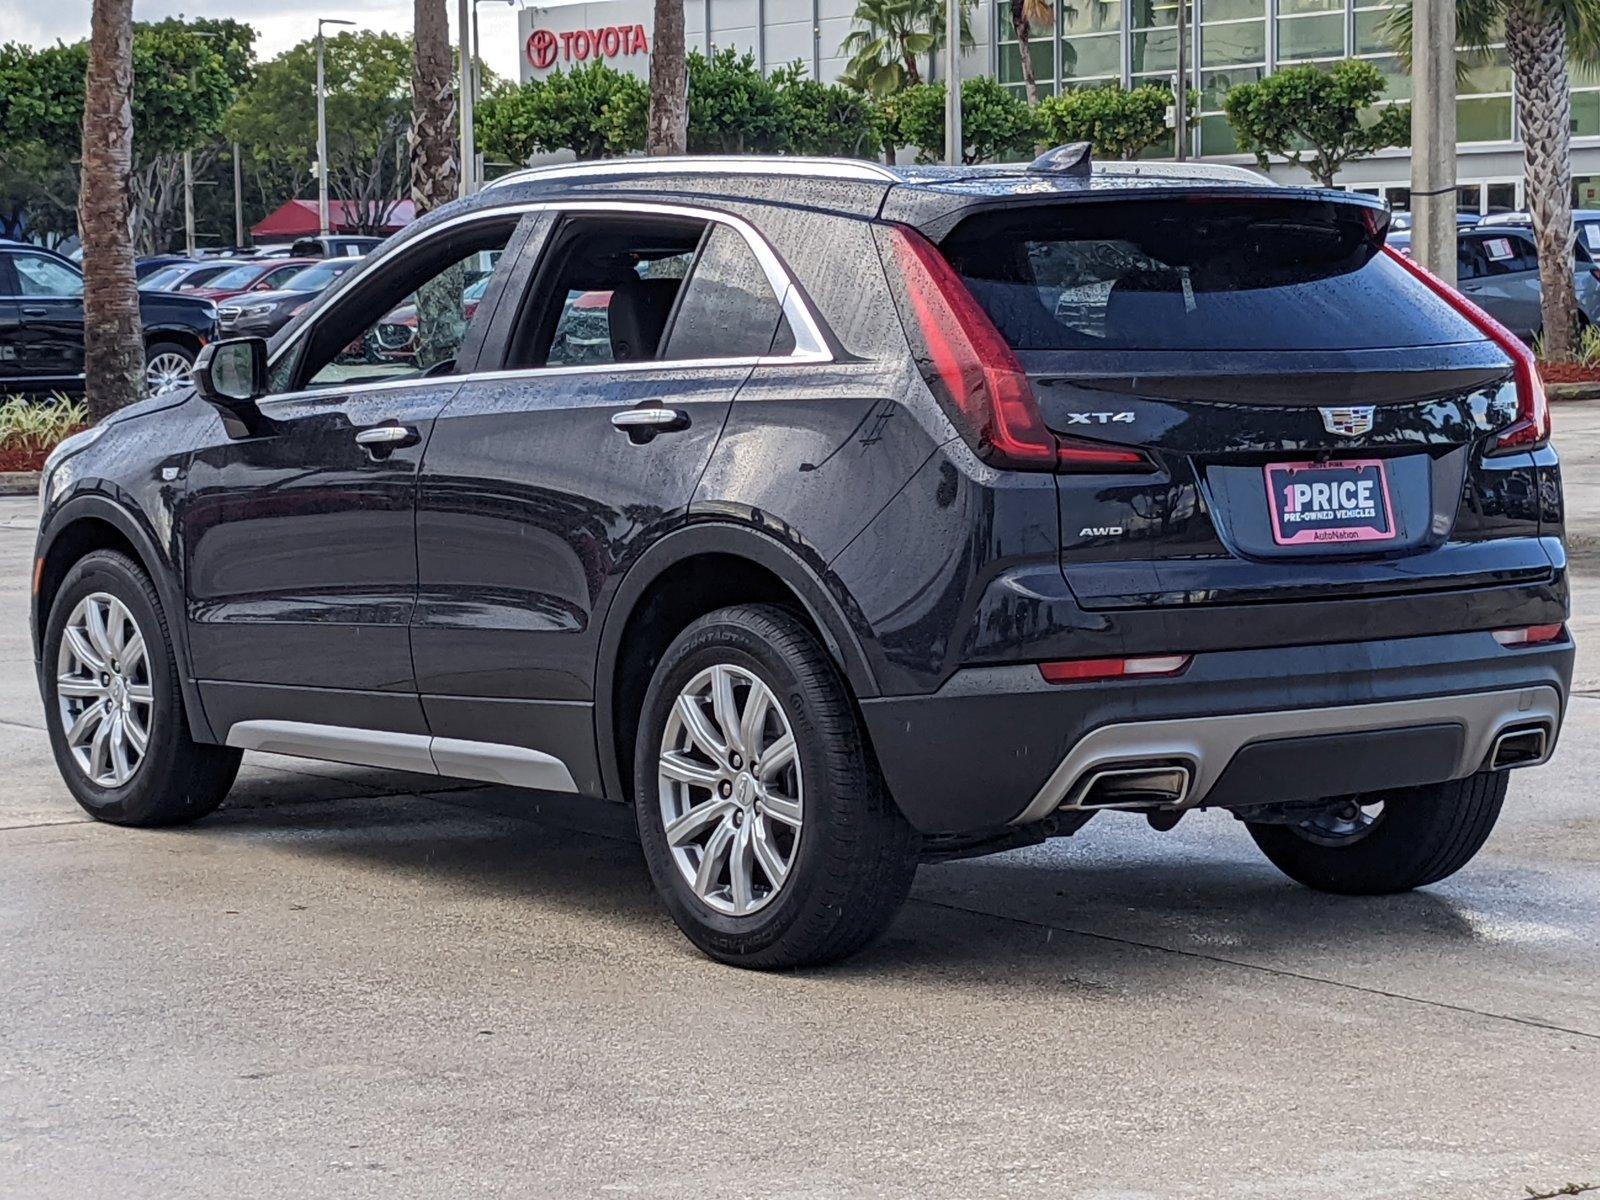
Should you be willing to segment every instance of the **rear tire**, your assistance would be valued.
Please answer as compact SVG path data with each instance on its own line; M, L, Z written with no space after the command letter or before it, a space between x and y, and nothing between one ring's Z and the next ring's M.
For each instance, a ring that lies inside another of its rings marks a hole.
M693 622L669 647L657 667L643 704L634 767L635 812L644 854L656 889L679 928L704 953L722 963L757 969L793 968L835 961L861 949L887 926L910 892L920 841L887 792L864 736L845 682L828 654L796 616L774 605L728 607Z
M155 588L139 566L119 552L104 550L91 553L70 568L51 606L43 639L42 688L48 731L58 767L73 797L93 817L114 824L143 827L180 824L201 818L218 808L234 780L242 754L237 750L195 742L190 735L171 639ZM70 626L72 642L63 655Z
M1501 809L1507 786L1507 772L1482 772L1465 779L1350 797L1347 812L1381 803L1381 812L1363 829L1356 818L1341 822L1335 810L1331 825L1325 818L1309 819L1297 825L1248 823L1249 832L1266 857L1287 876L1316 890L1349 895L1375 895L1402 892L1443 880L1470 861L1487 840Z

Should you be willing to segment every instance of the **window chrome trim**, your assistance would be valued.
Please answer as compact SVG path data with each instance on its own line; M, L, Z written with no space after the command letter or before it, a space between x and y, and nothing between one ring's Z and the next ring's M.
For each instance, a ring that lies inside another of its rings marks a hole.
M464 225L536 212L619 213L653 216L673 216L726 224L740 234L757 260L795 338L795 348L789 355L702 360L662 360L519 369L379 382L347 388L315 388L263 397L264 401L428 383L438 385L445 381L605 370L626 370L835 361L821 324L776 251L759 231L740 216L693 204L575 199L555 201L523 202L463 213L440 223L416 240L376 250L365 257L360 267L344 273L353 280L425 242ZM316 322L315 313L272 352L268 367L276 366Z
M673 156L628 158L595 163L561 164L529 168L510 173L484 185L485 192L513 185L572 179L581 180L631 175L706 174L725 176L751 175L820 177L871 182L901 183L905 177L886 165L838 157L730 156Z

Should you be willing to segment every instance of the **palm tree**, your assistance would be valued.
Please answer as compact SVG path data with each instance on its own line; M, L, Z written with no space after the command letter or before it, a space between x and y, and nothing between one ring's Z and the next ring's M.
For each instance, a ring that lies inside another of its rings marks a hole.
M418 216L453 200L459 191L459 164L453 58L450 42L446 0L415 0L412 78L412 131L410 165L410 191Z
M841 80L853 87L883 97L923 82L916 56L935 53L944 46L946 0L860 0L853 16L856 27L845 37L840 50L852 56ZM961 46L973 45L966 0L961 0ZM1042 5L1043 0L1029 0Z
M1526 194L1539 256L1544 354L1554 360L1571 358L1575 346L1578 314L1572 268L1574 234L1571 209L1569 57L1574 55L1588 63L1600 62L1600 4L1595 0L1455 0L1458 44L1481 56L1502 30L1514 76L1517 111L1524 144ZM1400 53L1409 64L1412 24L1411 5L1398 7L1389 25Z
M651 155L684 154L687 147L688 110L688 85L684 25L684 0L655 0L653 42L650 56L648 128L646 150Z
M1033 29L1048 29L1053 24L1054 14L1047 0L1010 0L1010 15L1018 44L1026 98L1029 107L1036 107L1039 99L1029 40Z
M131 225L133 39L132 0L94 0L85 88L78 223L83 246L85 366L87 398L91 419L98 420L140 399L144 394L142 337Z

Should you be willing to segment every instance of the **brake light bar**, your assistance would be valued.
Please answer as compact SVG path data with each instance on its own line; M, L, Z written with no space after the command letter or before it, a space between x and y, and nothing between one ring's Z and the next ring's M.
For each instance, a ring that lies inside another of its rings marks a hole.
M1384 251L1450 307L1482 332L1511 358L1518 403L1516 420L1497 434L1488 452L1492 454L1535 449L1547 443L1551 434L1551 418L1548 400L1531 350L1495 318L1410 258L1385 245Z
M1523 647L1550 643L1560 638L1564 628L1561 623L1540 625L1493 631L1493 637L1502 647Z
M958 275L935 246L914 228L896 225L888 233L896 266L948 413L976 454L992 466L1020 470L1085 471L1145 470L1152 465L1141 451L1058 436L1046 427L1027 376L1012 350Z
M1192 662L1192 655L1168 655L1144 657L1089 659L1039 663L1038 667L1042 678L1048 683L1057 684L1130 677L1157 677L1178 675Z

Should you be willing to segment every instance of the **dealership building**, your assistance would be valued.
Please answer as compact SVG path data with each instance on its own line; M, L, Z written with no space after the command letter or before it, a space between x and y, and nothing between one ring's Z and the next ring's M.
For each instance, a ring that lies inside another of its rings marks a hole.
M1357 57L1372 61L1388 79L1388 98L1408 100L1412 82L1382 34L1390 0L1193 0L1190 11L1189 86L1202 96L1198 127L1191 131L1191 156L1214 161L1253 164L1253 157L1239 154L1221 107L1228 88L1287 66ZM1057 0L1055 28L1035 32L1029 43L1041 96L1066 88L1172 80L1176 67L1176 0ZM852 28L856 0L685 0L687 45L706 53L732 46L751 53L765 71L797 60L817 79L831 83L848 65L840 46ZM1474 67L1458 87L1460 207L1485 212L1524 207L1521 149L1512 95L1512 72L1503 46L1496 46L1491 60ZM532 79L597 58L646 78L653 11L652 0L596 0L592 2L521 11L522 78ZM978 0L971 17L975 43L962 57L962 77L992 76L1022 92L1021 59L1011 26L1009 0ZM1600 76L1573 67L1573 174L1579 205L1600 208ZM1398 208L1409 207L1410 152L1396 149L1350 165L1340 173L1341 185L1382 195ZM1285 163L1271 168L1274 178L1305 178ZM1152 154L1171 156L1170 139ZM937 62L924 73L938 79Z

